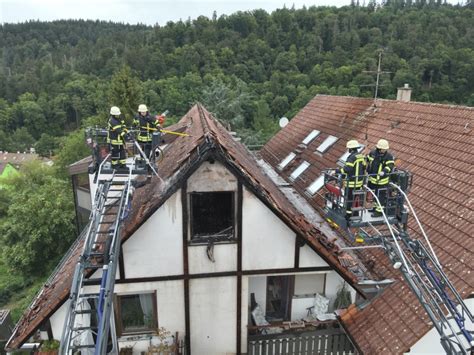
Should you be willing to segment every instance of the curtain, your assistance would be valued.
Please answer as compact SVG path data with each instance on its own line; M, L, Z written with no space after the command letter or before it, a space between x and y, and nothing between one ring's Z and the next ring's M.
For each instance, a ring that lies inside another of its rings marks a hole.
M154 298L153 298L151 293L147 293L149 294L140 294L139 297L140 305L144 316L144 325L150 328L154 326L155 323L153 317L153 305L152 303Z
M77 314L75 320L74 327L89 327L91 323L91 314ZM81 344L93 344L94 342L91 330L87 330L82 332L80 336L77 338L77 342ZM91 306L87 300L83 299L78 305L78 310L90 310ZM94 355L94 349L81 349L81 355Z

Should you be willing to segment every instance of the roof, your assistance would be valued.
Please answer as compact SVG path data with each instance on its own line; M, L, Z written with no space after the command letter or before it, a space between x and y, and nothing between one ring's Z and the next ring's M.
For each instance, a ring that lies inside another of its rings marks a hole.
M293 162L281 171L281 176L287 179L293 170L304 160L311 164L293 183L294 187L307 198L314 208L319 209L321 205L321 196L310 197L304 193L306 188L321 174L321 170L333 167L345 151L345 143L350 139L356 139L367 147L373 148L380 137L390 142L390 151L395 155L398 167L411 171L415 177L409 197L449 278L464 298L474 291L474 280L472 251L474 247L473 223L474 219L474 181L472 177L472 150L474 131L474 108L469 107L387 100L378 100L359 98L318 95L312 100L280 131L262 148L261 155L270 164L275 167L292 151L297 155ZM351 308L341 318L345 327L364 353L405 352L423 335L431 328L423 309L402 278L391 269L384 254L380 252L376 256L376 269L384 275L398 280L362 310ZM329 134L339 138L325 153L315 153L316 148ZM320 130L320 135L306 146L301 142L313 130ZM411 217L409 225L411 236L418 237L418 229Z
M224 164L252 191L298 235L347 281L358 290L357 277L342 265L338 257L344 253L300 213L288 200L278 187L257 163L245 146L235 140L219 122L200 105L195 105L176 125L168 128L190 134L186 138L170 140L163 159L158 168L162 182L156 177L148 184L135 191L132 209L128 222L123 228L121 237L123 242L133 234L173 193L177 191L200 164L211 156ZM80 254L84 235L81 235L60 264L18 323L11 338L7 344L7 348L15 349L28 339L35 330L67 300L74 268Z

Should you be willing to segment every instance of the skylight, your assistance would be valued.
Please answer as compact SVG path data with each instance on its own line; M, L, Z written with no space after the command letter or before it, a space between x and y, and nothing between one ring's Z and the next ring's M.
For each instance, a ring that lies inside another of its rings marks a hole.
M294 180L306 170L310 165L307 161L304 161L296 168L290 176L290 179L293 180Z
M283 169L295 158L296 154L292 152L278 165L278 167L281 171Z
M321 153L323 153L339 139L335 136L329 135L321 144L316 150Z
M324 175L320 175L311 185L309 185L307 189L306 189L309 194L313 195L318 191L324 186Z
M313 130L312 132L308 134L304 140L301 142L306 145L307 145L315 138L320 134L320 131L318 130Z

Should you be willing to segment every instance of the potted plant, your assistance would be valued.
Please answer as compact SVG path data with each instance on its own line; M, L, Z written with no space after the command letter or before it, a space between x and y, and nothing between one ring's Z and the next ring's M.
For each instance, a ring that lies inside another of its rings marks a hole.
M60 342L57 340L52 339L54 340L47 340L43 341L39 349L35 354L38 355L57 355L60 346Z

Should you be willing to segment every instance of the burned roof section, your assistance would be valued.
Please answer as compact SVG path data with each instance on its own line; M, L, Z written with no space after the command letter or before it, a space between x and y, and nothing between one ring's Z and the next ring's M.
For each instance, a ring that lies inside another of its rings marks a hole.
M379 138L387 139L396 158L396 167L408 170L414 175L414 181L409 197L447 275L464 298L468 297L474 290L474 280L472 251L474 247L473 223L474 217L474 181L471 177L474 115L474 108L469 107L411 102L317 95L279 132L264 147L261 153L263 158L277 170L283 178L300 192L316 210L321 210L324 187L313 195L307 192L308 187L320 177L323 169L336 167L346 150L345 145L348 140L355 139L365 146L365 153L374 148ZM430 329L429 321L421 305L398 273L392 269L384 252L375 252L371 257L375 261L374 268L385 277L398 280L363 309L350 309L340 319L364 353L405 352L424 334ZM337 141L321 154L316 148L329 136L338 137ZM311 165L296 179L290 180L291 174L303 160ZM412 237L421 237L419 229L411 217L408 230ZM285 168L279 170L279 165L292 151L296 156ZM315 129L321 132L306 145L301 142Z

